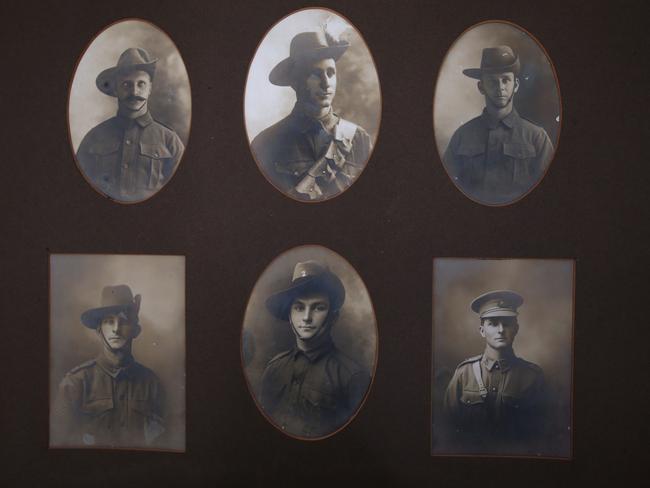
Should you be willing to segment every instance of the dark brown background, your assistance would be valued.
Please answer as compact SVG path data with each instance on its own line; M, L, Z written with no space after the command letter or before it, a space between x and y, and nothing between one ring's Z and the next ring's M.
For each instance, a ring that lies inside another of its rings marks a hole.
M341 196L319 205L301 205L277 192L260 174L249 152L242 116L242 101L248 63L265 31L286 13L305 4L296 1L190 2L142 0L138 2L3 2L2 140L4 173L0 183L2 218L2 379L2 486L252 486L295 485L486 486L562 486L580 482L630 484L647 452L647 291L648 153L647 22L642 2L605 5L561 0L534 4L518 1L391 2L374 0L326 2L360 29L375 58L383 91L383 118L375 153L359 181ZM429 457L432 256L541 257L576 257L575 440L573 461L434 458ZM185 254L187 275L187 453L48 451L48 252ZM346 430L322 442L300 442L282 435L262 417L248 393L240 365L239 334L247 299L262 270L280 252L303 243L320 243L343 255L363 277L378 315L379 361L375 382L363 409ZM557 68L564 105L564 124L555 161L541 184L521 202L505 208L486 208L467 199L451 184L438 158L432 131L432 99L437 70L449 45L470 24L489 18L506 18L526 28L544 44ZM77 58L94 35L114 20L130 16L147 18L170 34L184 57L192 85L193 123L186 155L174 178L158 195L140 205L121 206L99 197L78 173L68 141L66 121L67 90Z

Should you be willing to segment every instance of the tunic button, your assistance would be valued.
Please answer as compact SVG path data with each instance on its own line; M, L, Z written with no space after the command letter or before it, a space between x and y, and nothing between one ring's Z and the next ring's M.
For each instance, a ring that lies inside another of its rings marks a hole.
M129 145L133 142L132 141L127 139L126 142L127 145Z
M468 403L468 404L472 402L468 399L467 401L466 399L466 403Z
M159 153L157 151L154 155L155 157L159 157Z
M497 391L497 388L496 387L492 387L492 391L495 392Z

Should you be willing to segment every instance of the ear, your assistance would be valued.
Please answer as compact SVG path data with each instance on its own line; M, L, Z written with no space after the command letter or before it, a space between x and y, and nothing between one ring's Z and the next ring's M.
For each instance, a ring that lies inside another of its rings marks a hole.
M479 331L482 337L486 338L485 329L483 323L483 321L482 320L479 326Z
M138 337L140 335L141 331L141 327L139 323L137 323L134 327L134 329L132 339L134 339Z
M336 310L338 311L330 312L330 316L328 318L329 328L333 327L338 320L340 315L340 311Z
M516 75L515 77L514 84L514 93L517 93L520 83L519 79Z
M480 79L477 83L477 87L479 91L482 95L485 95L485 92L482 81Z

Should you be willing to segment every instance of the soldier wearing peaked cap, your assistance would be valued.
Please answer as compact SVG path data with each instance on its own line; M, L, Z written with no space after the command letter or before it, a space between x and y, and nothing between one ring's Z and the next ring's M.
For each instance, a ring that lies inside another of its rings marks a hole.
M345 300L345 289L339 278L326 267L314 260L296 263L290 286L270 296L266 302L267 309L276 318L289 324L295 338L295 347L279 354L270 360L262 376L260 402L265 413L273 422L287 433L298 437L315 438L323 437L333 433L348 421L360 405L370 382L370 375L358 364L339 350L333 342L330 334Z
M140 295L133 296L131 289L125 285L103 287L100 307L85 311L81 316L82 324L95 331L103 347L102 353L96 358L74 368L66 374L60 385L54 408L53 435L62 445L98 447L143 447L155 445L156 439L164 432L163 417L163 390L159 380L153 371L136 362L132 355L132 342L139 334L141 330L138 316L141 299Z
M315 201L329 198L341 192L351 185L363 169L369 157L371 149L370 137L362 127L342 118L333 111L332 104L337 88L337 62L350 45L347 41L338 40L324 28L315 32L301 32L291 40L289 56L274 67L269 76L269 80L273 85L290 87L295 91L297 100L293 110L288 116L263 131L252 141L251 148L264 173L277 188L297 199Z
M145 199L161 188L170 178L184 151L184 145L174 130L154 120L148 108L148 100L152 89L157 59L152 58L143 48L130 48L122 53L116 65L101 72L96 79L96 86L102 93L117 98L118 106L117 115L103 122L89 131L83 139L77 151L77 159L82 171L97 189L115 200L127 202Z
M480 321L479 331L486 343L483 353L462 361L457 368L447 388L443 403L443 408L447 427L446 442L451 449L466 453L537 454L544 434L545 424L546 397L544 376L540 367L516 356L513 349L513 342L519 329L517 309L523 304L523 298L515 292L504 290L486 292L471 303L471 309L479 315Z
M485 107L482 114L459 127L453 135L443 156L443 160L451 176L464 192L483 203L494 204L507 203L525 194L542 176L552 158L553 144L544 129L520 116L512 103L519 88L520 59L508 45L483 49L480 68L463 69L463 74L478 81L477 85L479 92L485 97Z

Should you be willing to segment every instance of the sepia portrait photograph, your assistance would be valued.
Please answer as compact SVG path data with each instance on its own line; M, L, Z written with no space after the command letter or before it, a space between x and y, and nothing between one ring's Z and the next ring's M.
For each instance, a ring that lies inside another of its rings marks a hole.
M334 197L345 191L359 178L369 159L379 131L381 112L381 96L378 75L372 56L360 32L343 16L329 9L310 8L297 11L283 18L268 31L260 43L249 68L245 92L245 125L253 156L265 178L285 195L302 202L320 202Z
M312 245L293 248L278 256L264 271L255 285L246 308L241 337L241 353L243 366L249 390L258 408L270 423L286 435L303 440L317 440L333 435L349 424L359 411L370 389L377 362L377 324L370 296L359 274L344 258L325 247Z
M189 79L180 53L172 40L161 29L144 20L128 19L109 25L93 39L79 60L70 88L68 114L70 140L77 164L84 177L93 188L106 197L118 203L136 203L150 198L169 182L180 162L188 142L191 119L191 96Z
M451 46L440 68L434 96L434 124L436 145L446 171L458 189L471 199L482 204L496 206L511 204L524 197L542 180L552 161L559 140L562 112L559 85L552 62L541 43L521 27L505 21L487 21L469 28Z
M570 459L572 455L573 322L574 318L574 261L566 259L483 259L435 258L433 267L432 451L432 455L518 456Z
M185 256L51 254L50 262L50 448L146 449L185 452Z

